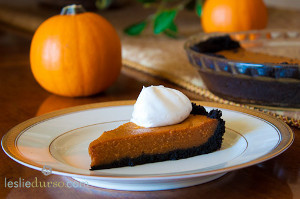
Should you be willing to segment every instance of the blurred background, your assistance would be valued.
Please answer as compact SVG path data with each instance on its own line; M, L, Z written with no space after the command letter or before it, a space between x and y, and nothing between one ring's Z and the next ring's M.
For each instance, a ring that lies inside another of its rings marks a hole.
M148 26L139 36L130 36L124 33L124 29L129 26L146 18L155 12L155 8L143 5L141 0L112 0L112 3L105 9L100 9L96 5L100 0L17 0L1 0L0 5L0 41L2 46L9 45L13 48L24 48L22 52L23 57L16 60L24 60L24 65L29 68L29 52L30 42L35 31L41 23L50 17L59 14L61 10L65 5L74 4L82 4L87 11L97 12L109 21L115 28L119 34L122 45L122 56L124 65L123 69L130 68L155 76L187 89L203 96L207 97L206 92L202 92L205 86L195 68L190 65L187 59L183 46L187 38L193 35L203 31L200 19L194 10L183 9L178 14L175 20L178 30L179 36L175 39L163 34L153 34L152 26ZM268 17L267 25L265 29L300 29L300 0L264 0L267 7ZM293 113L287 116L294 118L300 118L299 113ZM12 62L3 55L0 59L0 61ZM71 100L70 106L77 105L72 103L79 100ZM18 45L13 45L20 41L25 43ZM145 81L145 78L141 78L144 84L150 83ZM135 79L140 76L133 75ZM8 51L3 48L3 52ZM53 98L61 98L57 96Z
M41 22L50 17L59 13L63 6L71 4L81 4L89 11L93 11L98 12L109 20L117 29L121 29L135 22L143 19L150 14L153 13L153 9L144 8L138 0L112 0L113 3L107 8L109 9L101 10L97 9L96 4L97 0L17 0L1 0L0 5L0 26L7 28L18 29L31 34L38 26ZM298 20L300 16L300 1L296 0L264 0L264 1L268 8L269 22L267 28L285 28L289 27L296 28L300 28L300 24ZM176 19L180 30L183 35L187 34L189 35L201 30L198 17L194 12L183 12Z

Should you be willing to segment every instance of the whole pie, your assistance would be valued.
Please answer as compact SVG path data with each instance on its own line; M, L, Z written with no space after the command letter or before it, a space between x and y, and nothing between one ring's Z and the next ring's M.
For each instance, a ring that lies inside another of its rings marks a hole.
M239 41L232 39L233 35L223 35L221 36L213 36L208 39L191 45L187 51L192 64L196 66L202 79L206 86L212 93L225 99L241 103L264 105L271 106L296 107L300 106L300 99L299 68L300 60L298 59L261 52L264 45L261 43L239 43ZM252 44L257 51L253 51Z
M204 107L192 103L193 108L189 117L179 124L159 127L151 127L147 128L139 126L132 122L126 123L113 130L104 132L99 138L90 143L89 148L89 152L91 159L91 170L104 169L127 166L133 166L148 163L170 160L176 160L213 152L221 148L222 141L225 130L225 122L221 119L222 113L220 110L214 110L207 112Z

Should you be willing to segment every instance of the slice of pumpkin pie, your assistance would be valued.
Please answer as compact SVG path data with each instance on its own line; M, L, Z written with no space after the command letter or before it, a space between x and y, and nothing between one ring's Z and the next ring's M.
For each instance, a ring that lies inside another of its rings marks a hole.
M207 112L204 107L190 102L182 93L177 97L178 91L160 86L151 86L143 89L136 103L133 113L133 119L129 122L124 124L113 130L104 132L99 138L90 143L89 148L89 152L91 159L91 170L104 169L127 166L133 166L143 164L171 160L176 160L209 153L217 150L221 148L222 138L225 131L225 123L221 118L222 114L220 110L214 110ZM147 108L149 113L155 109L158 113L156 117L146 112ZM151 98L145 104L144 97ZM170 121L176 121L176 124L168 124ZM186 101L187 104L183 105L181 101ZM180 108L182 108L184 113L180 113ZM183 114L187 115L182 119ZM181 121L178 122L179 117Z

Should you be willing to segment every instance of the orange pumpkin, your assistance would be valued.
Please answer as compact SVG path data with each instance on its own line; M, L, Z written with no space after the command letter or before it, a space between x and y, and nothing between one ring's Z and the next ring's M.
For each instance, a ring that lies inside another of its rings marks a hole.
M243 31L255 29L262 29L266 27L267 23L267 10L263 0L206 0L203 7L203 13L202 11L201 21L204 32L228 32Z
M121 67L121 43L116 31L108 21L99 15L91 12L85 12L82 6L72 5L64 8L61 14L50 18L41 24L34 34L31 45L30 54L30 59L31 69L35 78L40 85L48 91L59 95L72 97L81 96L87 96L95 94L104 90L115 82L120 73Z

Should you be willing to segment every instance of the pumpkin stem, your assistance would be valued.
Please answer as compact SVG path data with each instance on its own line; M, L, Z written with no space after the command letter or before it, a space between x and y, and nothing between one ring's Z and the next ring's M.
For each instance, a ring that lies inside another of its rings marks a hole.
M86 10L82 7L84 6L80 5L73 4L71 5L65 6L62 10L60 14L63 15L74 15L86 12Z

